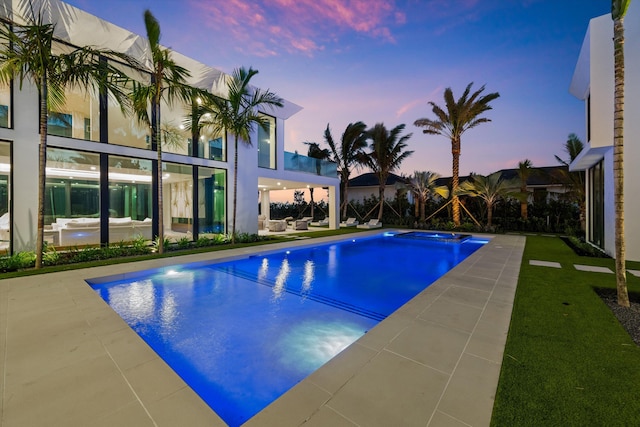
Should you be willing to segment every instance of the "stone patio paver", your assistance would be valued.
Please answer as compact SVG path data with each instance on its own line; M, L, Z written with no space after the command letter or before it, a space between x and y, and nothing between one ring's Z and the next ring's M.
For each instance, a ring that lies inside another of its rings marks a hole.
M586 265L574 264L575 269L581 271L591 272L606 273L613 274L613 271L607 267L596 266Z
M534 266L538 266L554 268L561 268L561 264L557 262L548 261L534 260L529 260L529 264Z

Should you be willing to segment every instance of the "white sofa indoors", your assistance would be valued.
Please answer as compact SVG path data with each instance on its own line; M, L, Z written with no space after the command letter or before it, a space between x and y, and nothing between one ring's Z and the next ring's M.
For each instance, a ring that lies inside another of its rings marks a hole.
M61 246L70 246L100 244L100 222L99 218L58 218L55 223L52 223L52 229L59 232L58 243ZM151 219L147 217L144 221L133 220L129 217L122 218L109 218L109 242L112 243L135 240L141 236L149 241L152 238Z

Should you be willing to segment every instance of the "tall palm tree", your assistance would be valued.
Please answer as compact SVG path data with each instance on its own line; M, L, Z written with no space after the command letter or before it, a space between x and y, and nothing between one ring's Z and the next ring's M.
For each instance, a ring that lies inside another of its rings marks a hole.
M520 185L519 184L520 191L517 197L519 199L521 207L521 218L525 220L528 218L528 201L529 193L527 190L527 182L532 173L532 163L530 159L526 159L518 163L517 173Z
M14 79L18 80L21 90L25 81L28 81L38 89L40 104L39 129L40 134L39 151L38 205L36 247L36 268L42 267L45 196L48 121L50 111L58 109L65 104L65 88L93 88L109 94L125 109L127 100L122 87L124 78L105 58L116 58L132 63L131 59L122 54L107 50L97 49L89 47L75 48L64 53L54 53L56 46L62 46L61 42L55 38L55 24L47 22L44 17L47 12L42 9L36 12L31 1L24 1L28 16L23 17L24 23L14 23L10 26L0 25L0 82L8 84Z
M238 148L239 139L251 146L251 133L255 123L266 131L268 124L268 119L259 113L258 108L274 108L283 106L283 100L274 93L268 90L261 90L250 86L251 78L259 72L251 68L240 67L234 70L227 80L227 95L226 99L215 97L207 110L212 116L209 124L215 132L221 133L226 130L234 135L234 170L233 197L232 230L232 243L235 243L237 205Z
M462 96L456 101L450 88L446 88L444 92L445 108L441 108L433 102L429 102L436 119L422 118L415 121L413 125L424 128L423 133L444 136L450 139L452 150L452 188L453 198L452 202L453 220L456 226L460 225L460 212L459 201L456 193L459 183L459 161L461 150L461 137L464 132L483 123L492 121L480 115L493 108L488 104L500 96L497 92L481 96L485 86L470 95L472 82L466 88Z
M387 130L383 123L378 123L372 128L366 131L371 143L369 147L372 151L361 157L363 163L371 169L374 174L378 177L379 183L379 205L378 219L382 220L383 211L385 202L384 193L387 179L390 173L398 168L403 161L413 153L413 151L406 151L408 141L412 135L411 133L403 136L400 136L406 125L401 124L392 129L391 131Z
M582 151L584 147L583 143L576 134L570 133L567 140L564 145L564 151L568 154L569 158L565 160L555 155L556 160L568 169L561 171L562 176L568 188L567 196L571 200L578 204L580 212L580 220L582 229L585 229L586 202L585 171L575 171L571 172L568 170L569 166L578 156Z
M479 197L485 202L487 210L487 228L490 229L492 225L493 208L498 202L511 194L511 189L517 187L518 183L503 179L501 172L497 172L487 176L474 174L470 175L470 179L461 183L457 190L457 195L463 195L473 197Z
M358 122L349 124L342 135L339 147L337 146L333 138L328 124L324 134L325 141L329 146L332 153L333 160L337 165L339 175L341 182L341 217L345 219L347 215L348 197L348 184L352 166L358 166L362 151L367 145L366 125L359 120Z
M418 217L421 223L425 223L426 211L426 202L430 197L439 196L446 199L449 195L449 190L447 186L438 186L436 182L440 175L434 172L426 171L415 171L413 176L408 181L410 191L413 193L416 201L416 217Z
M158 229L157 239L158 243L157 251L163 254L164 248L163 188L162 181L162 146L163 142L161 126L161 101L171 105L178 99L187 102L189 93L187 87L186 80L190 75L189 71L175 62L172 57L170 50L160 45L161 30L158 22L149 10L144 11L144 20L147 38L149 45L151 58L151 64L144 70L150 74L150 82L133 82L132 97L134 112L139 122L148 126L151 130L151 141L153 149L157 151L157 176L156 185L158 209L157 217Z
M316 167L316 171L317 175L320 175L322 165L321 161L329 159L331 156L329 149L321 149L318 143L314 142L305 142L303 143L309 146L307 156L311 158L315 159ZM311 210L310 214L313 219L314 215L314 187L309 187L310 195L310 200Z
M612 0L611 13L614 25L614 70L615 78L614 101L614 159L613 163L614 183L615 235L615 255L617 294L618 304L625 307L630 307L626 279L626 260L624 230L624 112L625 65L624 60L624 18L631 0Z

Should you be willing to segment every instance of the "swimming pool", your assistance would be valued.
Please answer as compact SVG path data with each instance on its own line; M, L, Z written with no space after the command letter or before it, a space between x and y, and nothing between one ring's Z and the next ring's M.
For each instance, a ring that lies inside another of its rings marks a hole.
M126 280L95 279L88 281L106 302L230 425L240 425L327 361L481 246L483 242L471 238L461 243L440 243L416 239L399 239L391 233L371 238L362 238L321 246L314 246L283 252L265 254L228 262L202 263L141 272Z

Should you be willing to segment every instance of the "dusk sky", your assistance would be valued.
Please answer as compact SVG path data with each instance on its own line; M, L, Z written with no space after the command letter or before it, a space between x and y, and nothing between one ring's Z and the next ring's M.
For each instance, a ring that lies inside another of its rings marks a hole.
M144 35L143 11L149 8L161 24L162 44L204 63L229 73L238 66L252 66L260 71L252 82L304 108L285 123L285 150L306 153L305 140L324 144L323 131L330 124L334 138L338 140L348 123L360 120L371 126L381 121L390 129L399 124L406 124L405 133L414 133L408 144L414 154L404 162L399 172L410 174L415 170L428 170L451 176L451 144L445 137L426 135L412 124L417 118L433 117L428 101L443 105L443 90L450 86L457 99L468 83L474 82L474 89L486 86L485 93L499 92L501 96L491 104L494 108L485 115L493 121L470 130L462 136L461 175L472 172L486 174L505 168L512 168L527 157L536 166L557 165L554 154L566 157L562 150L569 133L575 133L584 141L584 105L567 92L589 19L610 12L610 0L260 0L67 0L71 4L136 33Z

